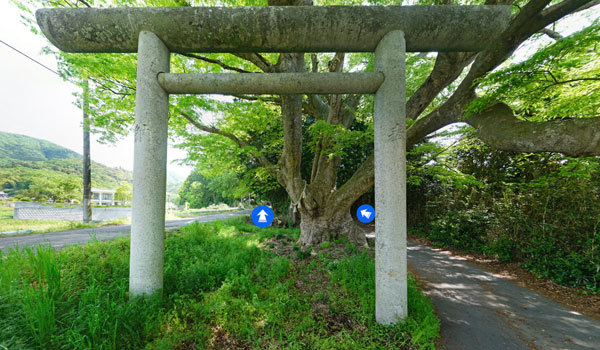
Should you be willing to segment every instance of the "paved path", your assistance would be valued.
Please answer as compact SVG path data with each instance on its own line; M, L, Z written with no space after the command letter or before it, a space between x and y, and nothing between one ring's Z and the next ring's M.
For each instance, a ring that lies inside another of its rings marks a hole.
M89 241L95 238L102 241L106 240L110 240L120 236L129 235L131 226L129 225L117 225L92 228L80 229L40 234L35 234L23 236L4 237L0 237L0 250L5 252L17 245L22 247L26 246L45 245L49 244L53 247L58 248L70 245L81 244ZM248 215L252 210L241 210L243 211L206 215L197 217L167 220L165 230L171 230L196 222L207 222L229 218L242 215Z
M484 350L503 349L600 349L600 322L571 310L544 297L467 263L461 258L453 256L450 253L409 242L408 251L408 260L413 271L428 283L428 293L432 299L441 321L442 342L445 349Z

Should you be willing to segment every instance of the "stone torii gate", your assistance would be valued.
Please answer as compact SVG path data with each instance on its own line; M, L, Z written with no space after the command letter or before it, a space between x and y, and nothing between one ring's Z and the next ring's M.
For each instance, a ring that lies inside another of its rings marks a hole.
M168 113L170 94L375 94L374 114L376 234L376 318L378 323L391 324L407 316L405 138L405 51L480 51L505 28L510 16L509 6L383 6L349 7L343 6L301 7L184 7L175 8L41 9L36 12L37 22L47 38L60 49L69 52L106 53L138 53L136 100L134 164L130 266L130 292L131 296L152 294L163 288L163 271ZM375 73L288 73L170 74L170 52L221 52L225 53L282 52L375 52Z

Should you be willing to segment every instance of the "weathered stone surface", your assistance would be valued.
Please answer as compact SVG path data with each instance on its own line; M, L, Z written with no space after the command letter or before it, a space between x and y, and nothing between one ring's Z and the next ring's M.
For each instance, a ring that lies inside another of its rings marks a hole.
M144 31L140 33L140 44L138 56L135 128L132 212L130 265L130 295L150 295L163 288L163 264L164 244L166 180L169 98L167 94L158 83L156 76L161 72L169 72L169 51L155 34Z
M379 44L375 52L375 71L384 73L385 79L375 96L374 107L374 154L376 223L375 227L376 237L375 247L376 273L376 321L381 324L392 324L407 317L407 283L406 236L407 232L406 203L406 102L404 34L400 31L394 31L386 35Z
M163 73L158 76L159 83L168 93L175 94L293 94L341 94L345 93L360 94L366 94L375 93L383 81L383 73L265 73L261 74L247 73L201 74L171 74Z
M37 21L46 37L61 50L72 52L137 52L139 31L146 30L155 33L172 52L372 52L384 35L393 30L402 30L405 34L407 51L480 51L507 26L510 14L509 6L444 6L364 6L220 7L136 8L112 8L108 9L80 8L41 9L36 12Z

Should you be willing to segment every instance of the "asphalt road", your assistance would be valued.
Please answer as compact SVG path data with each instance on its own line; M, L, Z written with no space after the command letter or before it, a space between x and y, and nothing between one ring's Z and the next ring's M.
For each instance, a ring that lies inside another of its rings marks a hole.
M462 259L444 251L409 242L408 251L408 258L411 269L427 282L429 295L441 320L442 346L446 349L484 350L503 349L600 349L600 322L571 310L540 295L493 274L469 264Z
M0 250L5 252L17 245L21 247L40 245L50 245L56 248L60 248L65 246L85 243L95 238L101 241L113 239L120 236L129 235L131 227L130 225L116 225L114 226L108 226L64 231L41 234L35 234L23 236L16 236L0 237ZM251 214L251 210L244 210L236 212L213 214L196 217L167 220L165 230L172 230L196 222L207 222L229 218L236 216Z

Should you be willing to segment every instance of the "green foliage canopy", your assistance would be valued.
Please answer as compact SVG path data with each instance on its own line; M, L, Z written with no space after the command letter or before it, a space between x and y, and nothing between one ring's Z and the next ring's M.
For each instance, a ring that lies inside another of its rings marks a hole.
M503 67L480 80L480 92L484 95L472 103L471 111L475 113L499 100L511 105L521 118L534 121L542 121L565 118L600 117L600 44L600 20L596 20L592 25L567 37L559 39L534 53L529 59Z

